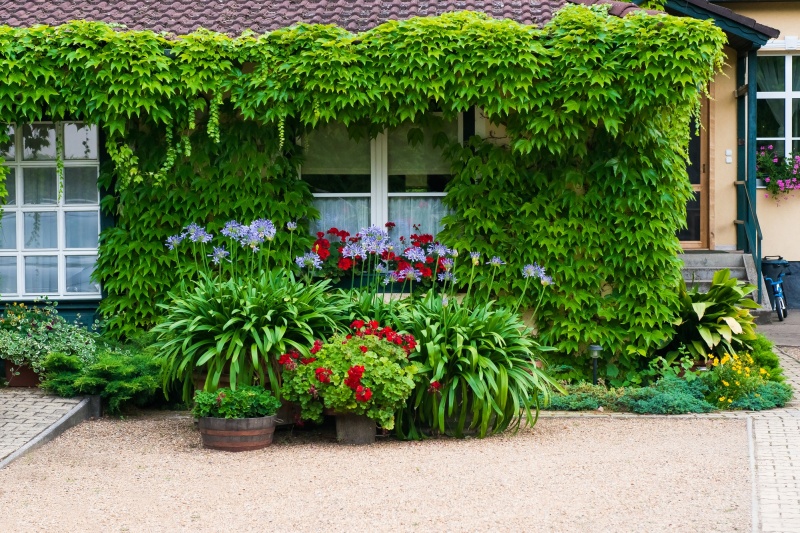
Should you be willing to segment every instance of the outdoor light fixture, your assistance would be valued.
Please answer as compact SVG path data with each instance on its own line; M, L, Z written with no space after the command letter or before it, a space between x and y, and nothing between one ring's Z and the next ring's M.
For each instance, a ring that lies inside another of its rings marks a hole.
M593 385L597 385L597 371L598 359L602 350L602 346L595 344L588 346L593 365Z

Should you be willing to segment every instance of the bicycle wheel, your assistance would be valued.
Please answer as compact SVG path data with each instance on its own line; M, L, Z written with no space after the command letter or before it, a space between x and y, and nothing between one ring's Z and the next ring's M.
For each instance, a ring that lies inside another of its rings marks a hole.
M778 317L778 321L783 321L786 316L787 316L786 311L786 307L783 296L778 296L775 300L776 310Z

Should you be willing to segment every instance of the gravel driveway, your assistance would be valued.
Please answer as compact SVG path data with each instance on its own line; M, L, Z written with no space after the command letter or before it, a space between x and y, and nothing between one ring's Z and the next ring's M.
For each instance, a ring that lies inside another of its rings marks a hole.
M190 418L183 413L160 413L125 419L107 419L83 424L0 472L0 528L4 533L39 531L390 531L666 531L729 532L750 530L750 482L745 420L641 418L637 419L542 419L533 430L482 440L431 440L419 443L384 441L370 447L346 447L330 442L327 434L277 434L277 443L267 450L234 454L204 450Z

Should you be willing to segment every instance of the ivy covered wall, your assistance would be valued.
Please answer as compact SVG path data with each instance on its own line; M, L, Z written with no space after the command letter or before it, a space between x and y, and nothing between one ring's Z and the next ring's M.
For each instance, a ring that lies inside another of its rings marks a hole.
M721 65L724 35L709 22L639 13L620 19L601 10L568 5L542 30L469 12L386 23L358 36L332 26L301 25L259 36L247 34L234 39L202 30L174 40L149 32L123 31L97 22L22 29L0 27L0 92L0 122L16 122L73 117L102 125L113 165L103 176L116 190L103 204L117 215L117 226L102 233L97 274L109 294L101 306L117 332L151 325L157 318L155 304L176 281L175 261L164 251L163 240L191 220L211 225L212 231L229 218L271 217L279 224L313 215L308 188L295 177L303 152L290 140L326 121L344 121L354 134L372 135L405 122L423 119L433 101L449 118L475 105L509 133L509 146L495 146L473 137L466 147L452 146L449 152L456 178L449 187L447 201L453 210L442 238L465 252L473 249L508 260L501 299L520 291L519 268L533 259L552 271L555 285L542 306L542 336L568 353L579 354L588 342L602 342L623 359L645 354L668 336L677 306L675 292L680 276L675 231L684 221L684 208L690 189L684 168L690 117L699 110L699 95Z

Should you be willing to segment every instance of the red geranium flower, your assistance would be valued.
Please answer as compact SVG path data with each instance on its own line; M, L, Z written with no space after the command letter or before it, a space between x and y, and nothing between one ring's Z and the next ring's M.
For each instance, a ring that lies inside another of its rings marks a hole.
M348 376L344 381L345 385L354 390L356 390L360 385L360 381L365 371L365 367L360 365L352 366L348 371Z
M323 261L330 257L330 251L326 248L320 248L317 246L315 246L315 252L319 257Z
M310 357L306 358L303 358L300 360L302 364L306 365L316 361L316 358Z
M360 402L364 402L369 401L372 396L372 392L370 388L361 386L358 386L355 391L355 399Z
M361 353L365 353L369 350L368 349L366 346L362 345L358 348L363 352Z
M324 232L317 232L316 234L318 238L323 238L325 234Z
M323 345L321 341L319 340L315 340L313 346L310 351L311 354L315 354L319 352L321 349Z
M441 387L441 385L439 381L431 381L427 391L430 393L435 393L440 391Z
M360 329L364 327L365 323L363 320L355 320L351 323L350 327L353 329Z
M350 270L352 266L352 260L348 258L340 258L337 265L339 269L346 271Z
M327 384L331 382L332 370L320 367L320 368L315 369L315 373L317 378L321 383L325 383Z

